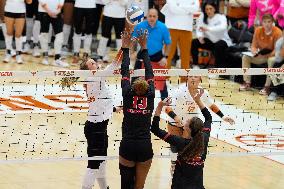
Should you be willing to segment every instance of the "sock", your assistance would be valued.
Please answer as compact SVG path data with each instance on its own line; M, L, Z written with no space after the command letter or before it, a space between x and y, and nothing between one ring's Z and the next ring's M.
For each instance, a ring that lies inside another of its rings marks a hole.
M5 39L7 35L7 33L6 24L4 23L2 23L2 30L4 37Z
M92 34L87 35L85 36L84 45L84 52L90 55L91 53L91 48L92 38Z
M99 184L100 188L101 189L107 189L108 186L106 180L106 161L105 161L101 163L99 169L98 175L96 176L98 184Z
M83 180L82 189L92 189L93 186L95 182L95 172L98 170L87 168L85 175Z
M135 167L128 167L121 164L119 164L120 173L121 177L121 189L134 189L135 177L135 171L136 171Z
M99 45L97 51L98 55L101 56L105 56L107 46L108 38L102 37L101 38L99 42Z
M18 52L22 52L22 37L18 37L20 38L15 38L16 46L16 51Z
M74 33L73 40L73 49L74 53L79 53L80 52L81 40L81 34L78 34Z
M46 33L41 33L40 37L40 41L41 47L43 53L47 53L48 51L48 35L50 34Z
M66 24L64 24L63 27L63 35L64 33L63 45L68 45L68 42L71 30L71 26Z
M120 39L116 39L116 47L118 51L121 47L122 45L122 40Z
M39 20L35 20L33 30L33 40L34 44L37 44L39 42L40 30L41 27L40 22Z
M33 18L26 18L26 39L27 43L29 41L31 41L32 33L33 35L34 20Z
M48 35L49 33L48 38L48 43L51 43L51 41L53 34L53 29L51 23L49 29Z
M55 38L54 45L55 54L58 55L56 54L61 54L61 52L63 41L63 32L56 34Z
M13 36L7 35L6 34L5 39L6 49L8 50L12 50L12 46Z

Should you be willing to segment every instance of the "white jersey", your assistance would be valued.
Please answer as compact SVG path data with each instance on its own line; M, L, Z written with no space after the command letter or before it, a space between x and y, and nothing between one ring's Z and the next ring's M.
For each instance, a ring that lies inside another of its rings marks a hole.
M86 91L89 103L89 107L88 116L87 120L94 123L101 122L103 121L111 118L113 111L114 104L113 100L113 96L112 96L110 91L107 87L105 79L100 77L89 77L85 80L88 82L87 85L87 91ZM105 70L114 70L115 66L112 64L105 68Z
M96 0L76 0L75 3L75 7L80 8L96 8Z
M42 5L46 5L49 10L54 13L57 13L59 11L58 7L61 6L65 5L64 4L64 1L66 0L39 0L39 6L38 11L41 12L46 12L42 6Z
M5 12L18 13L26 13L26 9L25 0L6 0L5 8Z
M115 18L125 18L125 13L127 8L128 2L128 0L103 0L101 1L105 4L103 12L103 15L108 17Z
M181 84L178 89L176 93L173 95L172 100L172 106L171 106L176 115L180 117L183 122L195 116L199 117L203 119L201 112L201 111L191 96L188 90L188 88L186 84ZM214 104L214 103L209 94L207 90L204 90L204 92L201 98L206 107L209 107ZM167 121L173 125L174 125L175 121L167 115Z

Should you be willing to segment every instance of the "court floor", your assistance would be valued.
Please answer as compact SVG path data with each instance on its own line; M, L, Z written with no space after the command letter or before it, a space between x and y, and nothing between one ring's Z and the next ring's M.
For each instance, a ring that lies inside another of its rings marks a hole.
M58 188L75 189L80 188L86 165L86 141L83 134L83 129L87 111L86 100L82 86L78 85L76 89L69 91L62 91L58 86L56 79L51 78L35 80L31 80L27 78L15 79L0 78L0 169L0 189L29 189L36 188L45 189ZM267 102L265 97L259 95L257 90L239 93L239 84L220 79L210 79L204 78L202 86L206 88L224 113L230 114L236 121L236 125L232 126L228 125L215 116L209 146L209 155L205 163L204 176L206 189L282 189L284 184L284 98L280 99L275 102ZM169 189L171 179L169 170L170 166L170 160L165 158L154 158L144 189ZM120 138L122 114L114 114L108 129L109 139L108 155L112 157L117 156ZM27 62L23 65L0 63L0 70L59 70L59 68L39 64L40 59L24 56ZM107 161L107 180L111 189L118 189L120 185L120 179L117 159ZM154 137L152 139L155 155L168 155L170 146ZM110 78L110 87L115 95L115 101L119 103L121 99L119 95L119 79ZM177 86L177 77L171 77L169 85L169 95L173 94ZM162 128L166 126L165 122L161 122ZM69 69L78 69L75 65ZM255 155L247 153L252 151ZM259 156L265 153L265 157ZM97 183L94 188L98 188ZM79 159L71 159L75 157Z

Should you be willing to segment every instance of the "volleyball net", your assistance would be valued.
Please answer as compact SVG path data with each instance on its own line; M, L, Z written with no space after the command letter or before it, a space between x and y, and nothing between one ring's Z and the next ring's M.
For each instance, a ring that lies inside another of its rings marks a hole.
M122 113L113 115L108 126L109 146L107 157L87 157L86 149L87 143L84 134L84 124L87 118L88 100L83 86L86 82L86 77L99 77L107 81L109 89L113 95L114 105L122 105L122 99L120 83L120 69L111 71L71 70L41 71L0 71L0 78L0 163L34 162L57 161L78 161L94 159L103 159L112 160L118 158L118 151L121 135ZM201 86L208 90L211 97L220 108L224 114L229 115L236 121L235 125L230 125L213 113L213 122L208 155L224 157L229 156L264 156L276 161L284 163L284 100L280 98L274 102L267 101L265 96L259 95L257 88L244 92L239 91L239 83L235 82L236 78L240 78L244 75L252 75L257 82L265 77L271 77L275 85L283 84L284 68L254 68L248 69L222 68L220 69L160 69L154 70L155 76L170 76L167 82L169 96L174 96L177 88L181 84L179 76L203 76ZM169 145L152 135L154 158L169 158L173 156L170 152ZM71 78L80 78L69 88L62 89L60 85L62 78ZM144 76L144 70L130 70L131 76ZM160 100L160 94L157 89L155 101L156 105ZM166 128L166 121L161 121L161 127ZM213 75L222 77L215 79L207 79Z

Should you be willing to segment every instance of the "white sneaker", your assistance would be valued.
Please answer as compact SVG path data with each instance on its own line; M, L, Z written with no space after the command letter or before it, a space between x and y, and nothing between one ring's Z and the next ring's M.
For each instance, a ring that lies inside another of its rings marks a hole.
M49 65L48 58L49 57L45 57L43 58L41 63L44 65Z
M38 46L35 46L33 50L33 56L36 57L40 57L41 53L40 55L40 50Z
M5 58L3 60L4 63L9 63L11 59L11 54L6 53Z
M16 55L16 62L19 64L23 64L23 61L21 55Z
M268 101L275 101L276 100L278 96L277 93L273 92L271 92L267 98Z
M63 67L69 67L69 64L68 63L61 60L62 59L58 59L54 61L53 64L54 66Z
M31 49L30 45L27 41L24 45L22 52L24 53L28 53L29 54Z

